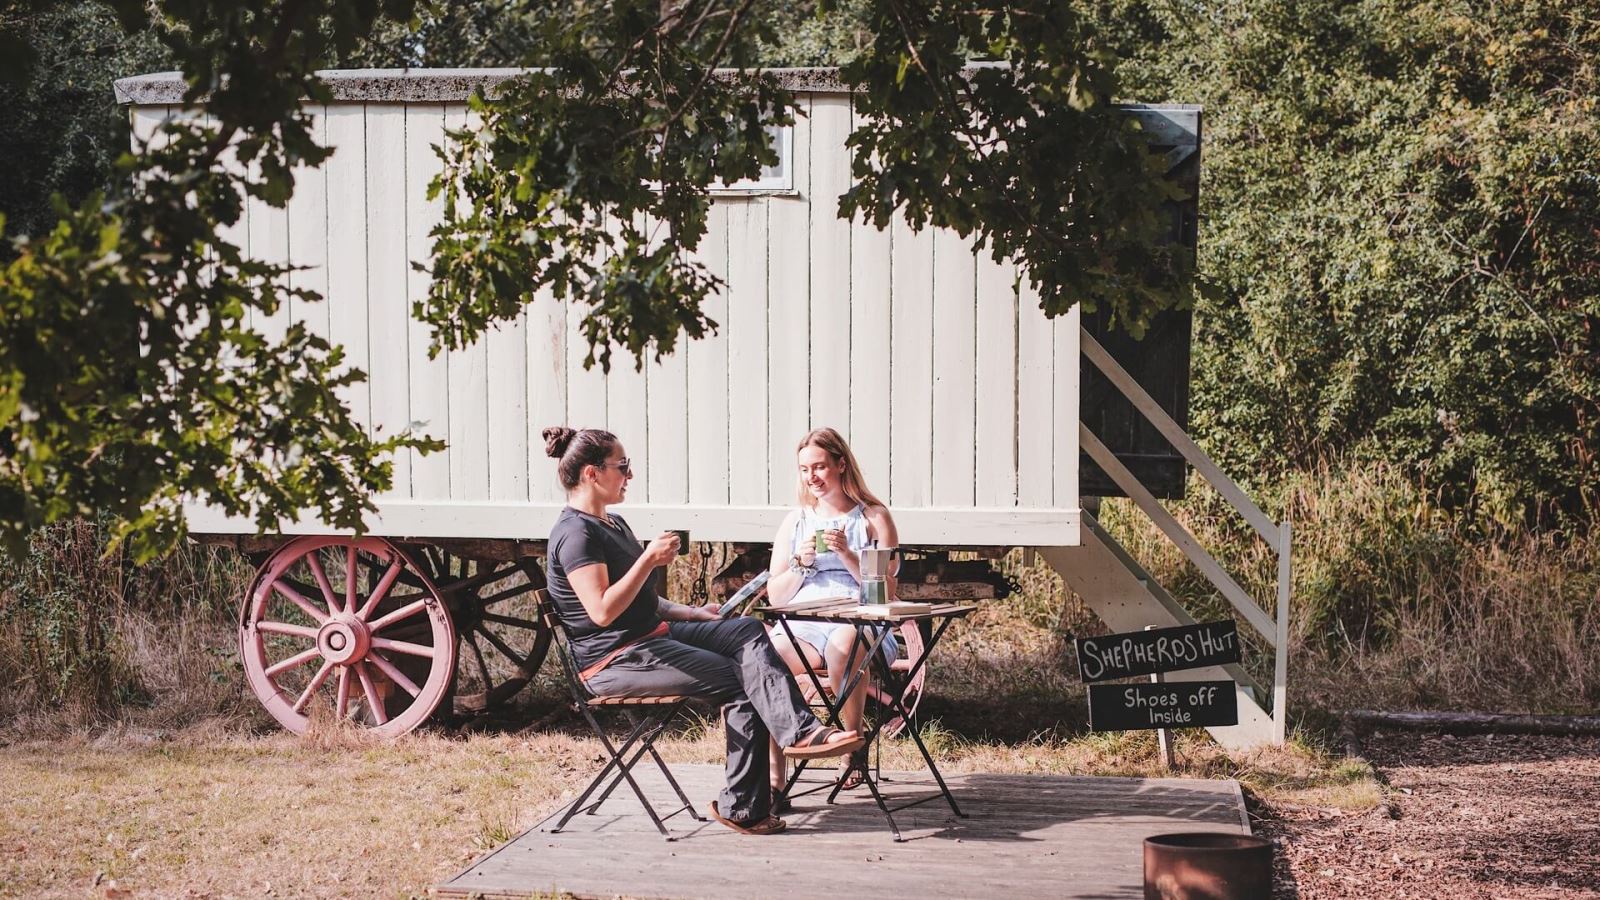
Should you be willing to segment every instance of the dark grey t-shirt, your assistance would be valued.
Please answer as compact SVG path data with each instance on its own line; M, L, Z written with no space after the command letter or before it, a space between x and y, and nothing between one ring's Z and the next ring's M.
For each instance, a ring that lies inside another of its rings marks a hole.
M622 579L642 554L643 549L629 526L619 515L611 514L615 529L600 519L566 506L560 513L549 537L547 562L548 590L571 638L574 661L581 671L620 646L648 634L660 623L657 604L660 571L653 572L622 614L608 626L599 626L589 616L567 578L567 573L596 563L605 564L612 585Z

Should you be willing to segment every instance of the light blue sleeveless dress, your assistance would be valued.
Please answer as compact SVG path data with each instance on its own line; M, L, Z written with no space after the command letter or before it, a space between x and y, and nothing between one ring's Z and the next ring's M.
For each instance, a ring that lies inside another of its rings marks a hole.
M843 516L821 517L811 508L800 508L791 545L796 552L813 542L816 530L844 530L848 547L857 552L871 545L863 507L859 504ZM815 574L806 577L790 602L796 602L838 596L850 596L859 600L860 585L836 552L817 553ZM795 639L809 643L821 653L833 633L851 628L846 624L802 621L791 621L789 625ZM887 661L892 663L898 655L896 641L891 637L884 640L881 647Z

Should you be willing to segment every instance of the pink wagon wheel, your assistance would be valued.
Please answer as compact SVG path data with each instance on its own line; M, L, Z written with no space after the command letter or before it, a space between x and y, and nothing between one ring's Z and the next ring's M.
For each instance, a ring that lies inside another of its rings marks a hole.
M411 732L431 715L447 692L455 665L455 633L442 597L429 578L403 550L382 538L299 537L278 550L262 565L245 598L240 619L240 648L247 681L266 710L288 730L302 735L316 716L350 720L385 736Z

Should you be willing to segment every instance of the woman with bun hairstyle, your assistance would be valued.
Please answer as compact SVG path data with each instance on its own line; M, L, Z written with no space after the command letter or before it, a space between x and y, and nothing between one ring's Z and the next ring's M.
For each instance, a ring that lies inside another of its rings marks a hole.
M770 604L775 606L830 597L859 595L861 578L859 551L872 546L891 548L898 545L897 528L888 508L866 487L860 468L847 442L834 428L816 428L803 437L797 448L798 507L789 513L775 535L767 587ZM782 659L797 676L825 669L836 697L848 673L857 668L857 631L851 624L790 621L789 632L775 631L771 637ZM860 730L868 689L864 677L840 703L840 723L847 729ZM858 758L844 780L844 788L857 787L865 773L865 758ZM892 638L882 641L881 652L891 664L899 649ZM781 790L783 759L774 751L771 765ZM895 595L896 581L892 570L886 584L889 596ZM827 549L819 554L814 540L819 531ZM780 792L776 803L781 810L787 805Z
M709 809L713 818L741 833L770 834L784 830L785 823L771 814L768 739L786 748L784 754L798 759L848 755L865 744L856 732L825 727L810 712L761 623L749 618L720 619L718 606L688 607L660 597L658 571L677 555L678 537L666 531L642 547L625 520L608 509L623 500L633 471L617 436L599 429L545 428L546 453L554 459L568 499L550 534L547 559L548 591L564 624L581 678L593 694L609 696L705 695L722 701L727 744L726 787Z

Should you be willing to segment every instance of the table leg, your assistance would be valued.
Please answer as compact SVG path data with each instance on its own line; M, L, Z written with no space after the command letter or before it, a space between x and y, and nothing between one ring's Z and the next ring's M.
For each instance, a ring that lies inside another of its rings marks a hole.
M830 702L828 692L819 675L811 666L806 655L800 648L800 643L795 637L786 618L778 617L777 621L801 660L807 676L810 680L820 703L827 712L822 724L831 727L842 727L840 710L842 705L837 698ZM800 795L792 793L793 788L810 763L809 758L796 761L785 783L784 793L792 799ZM829 795L828 802L832 803L837 791L837 781L834 793ZM841 695L848 696L848 690Z
M866 625L856 624L850 657L855 658L865 648L864 653L859 657L861 662L849 675L842 686L839 697L848 697L858 686L865 690L864 684L867 672L874 671L874 659L879 664L877 668L882 669L881 648L885 640L890 639L891 630L885 629L874 637L867 637ZM827 802L833 803L848 777L857 767L852 759L836 781ZM867 763L863 763L860 768L863 778L877 799L878 793ZM865 733L866 749L871 748L881 730L881 722ZM887 817L890 813L880 798L879 805Z
M952 620L947 618L941 621L928 640L922 656L905 675L903 680L891 680L891 669L879 661L880 677L884 679L892 708L911 723L911 717L903 702L905 687L912 683L921 666L925 664ZM907 729L939 787L941 792L955 815L964 817L932 757L921 739L917 728L911 727Z
M818 673L811 667L805 653L800 648L801 643L795 637L786 618L779 617L778 621L791 645L801 660L804 669L813 686L820 701L828 712L828 716L823 724L834 727L838 727L840 723L836 704L829 702L827 692L819 677Z

